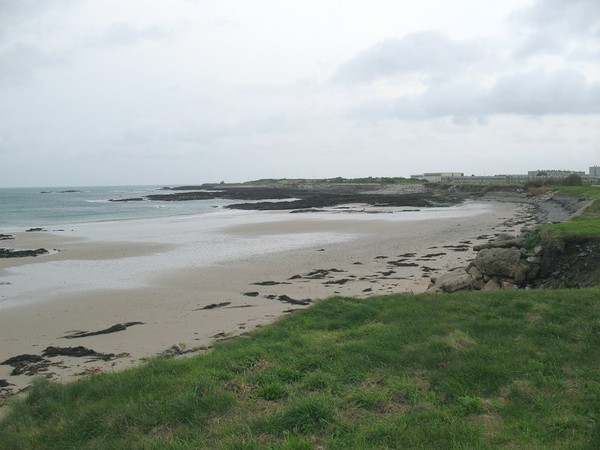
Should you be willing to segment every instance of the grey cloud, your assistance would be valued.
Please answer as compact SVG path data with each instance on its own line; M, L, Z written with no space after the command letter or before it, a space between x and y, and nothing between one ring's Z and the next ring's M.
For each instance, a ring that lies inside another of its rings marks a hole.
M574 70L562 70L550 73L539 71L518 74L500 79L487 96L488 110L492 113L520 114L535 115L560 114L578 114L583 115L600 113L600 83L588 83L584 76Z
M401 39L389 39L373 46L361 52L354 58L342 65L333 78L334 81L345 82L366 82L403 73L414 72L421 72L433 77L440 77L449 72L454 72L484 59L485 53L476 42L459 42L451 40L444 33L430 32L410 33Z
M124 46L133 44L139 41L148 40L154 40L161 39L171 34L168 30L155 26L138 29L136 29L126 23L116 23L111 25L105 33L95 38L90 38L89 46L101 47L106 46Z
M471 120L484 121L486 117L503 114L533 116L556 115L577 115L600 114L600 83L590 83L579 73L568 69L554 72L531 71L519 73L499 79L494 86L488 89L476 86L470 86L463 83L449 82L432 86L422 94L414 97L402 97L390 103L371 104L359 109L358 114L369 119L398 118L409 120L421 120L446 117L451 117L455 123L470 123Z
M0 0L0 23L9 23L21 20L23 18L27 17L36 12L36 10L42 9L48 6L51 2L41 2L33 0L22 0L18 1L12 0Z
M44 13L49 9L66 6L74 4L80 0L48 0L44 1L34 0L0 0L0 39L14 29L16 29L24 22L31 20L32 17L36 17Z
M585 35L598 35L600 32L600 3L596 0L538 0L530 7L515 13L516 20L531 24L536 27L560 27L574 34Z
M66 61L63 56L49 54L41 51L35 47L24 43L16 43L0 53L0 86L3 84L16 84L28 81L36 71L43 67L51 67L61 65Z
M48 67L55 67L67 64L80 53L84 53L92 49L100 49L110 47L132 45L140 41L160 39L171 34L168 30L157 27L149 27L136 29L125 23L116 23L109 27L106 32L98 36L83 38L75 42L73 46L52 51L45 49L40 45L35 45L18 41L5 47L3 51L0 47L0 87L4 84L12 85L29 81L39 70Z
M514 53L516 57L526 57L541 53L548 53L555 54L563 52L570 43L579 46L586 44L597 47L600 36L600 2L596 0L537 0L532 6L513 13L509 19L514 24L522 30L526 31L525 37Z

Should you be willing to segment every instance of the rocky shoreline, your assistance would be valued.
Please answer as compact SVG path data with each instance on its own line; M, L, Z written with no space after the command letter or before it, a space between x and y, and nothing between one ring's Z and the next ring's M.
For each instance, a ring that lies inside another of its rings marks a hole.
M459 203L466 198L462 193L442 192L419 185L410 184L390 186L356 184L327 185L315 183L291 187L287 186L237 185L218 185L186 186L162 189L172 193L152 194L142 197L109 200L115 202L146 201L184 201L221 199L237 200L241 202L225 206L230 209L273 211L289 210L290 212L313 211L319 208L334 207L347 204L362 204L379 207L415 207L448 206Z
M416 207L449 206L471 199L524 203L534 206L536 219L540 224L564 221L579 209L585 200L558 193L552 193L539 196L532 196L524 189L518 186L485 186L426 184L395 184L343 183L335 184L313 181L292 180L276 181L269 180L265 182L251 182L243 184L206 184L195 186L163 187L164 193L132 198L110 199L111 202L151 201L185 201L221 199L228 200L238 200L242 202L225 206L230 209L276 211L288 210L292 213L310 211L350 204L362 204L378 207Z
M478 255L465 267L458 267L439 277L432 279L427 292L453 292L465 290L527 289L536 288L577 288L600 285L600 240L594 239L559 241L543 236L535 235L536 227L522 227L520 235L501 234L490 239L489 243L473 246ZM561 222L567 220L589 205L585 200L562 194L550 192L540 196L493 195L495 200L527 203L530 207L530 219L535 219L538 225Z

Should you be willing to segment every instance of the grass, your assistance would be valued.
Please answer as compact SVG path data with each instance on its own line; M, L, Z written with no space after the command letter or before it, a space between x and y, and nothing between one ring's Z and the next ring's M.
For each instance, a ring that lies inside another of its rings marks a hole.
M243 337L219 343L211 353L186 360L153 360L138 368L117 373L103 374L62 386L39 378L25 399L12 399L12 413L0 423L0 449L197 449L294 449L335 448L344 449L427 448L468 449L521 448L596 449L600 443L600 287L579 290L482 292L445 295L392 296L369 299L331 298Z
M586 186L561 186L555 188L562 192L579 197L592 200L592 204L585 209L581 214L570 221L548 225L542 228L541 232L546 233L554 237L565 239L579 239L600 238L600 187L596 186L584 185Z

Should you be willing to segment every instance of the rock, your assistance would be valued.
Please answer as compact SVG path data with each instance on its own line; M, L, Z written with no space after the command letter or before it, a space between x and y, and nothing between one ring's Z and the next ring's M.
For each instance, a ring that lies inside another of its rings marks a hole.
M299 299L301 300L290 298L289 296L285 295L278 295L277 299L282 302L297 305L301 305L305 306L310 304L313 301L310 299Z
M68 339L89 337L94 336L113 333L123 331L132 326L136 325L140 325L145 324L142 322L128 322L124 323L116 324L108 328L97 331L90 332L78 331L68 335L62 337Z
M501 287L494 279L490 279L481 289L483 291L496 290L501 289Z
M513 289L518 289L518 288L515 284L510 281L506 280L504 280L501 285L501 288L506 290Z
M402 260L397 260L399 261L390 261L386 264L391 265L398 267L418 267L419 265L415 263L410 262L408 263L402 262Z
M70 347L64 347L48 346L42 353L43 356L48 357L62 356L79 357L90 357L94 359L98 359L108 361L115 358L115 354L111 353L100 353L82 346Z
M144 201L144 198L139 197L135 197L135 198L114 199L109 199L109 202L139 202Z
M481 273L492 276L495 275L510 277L514 277L520 263L521 253L518 249L508 248L494 248L490 249L484 249L480 251L474 261L474 263Z
M515 283L518 285L522 285L527 281L529 272L529 267L525 264L524 263L519 261L515 269L514 276Z
M222 302L220 303L216 303L210 304L198 309L199 310L209 310L217 308L221 308L227 306L231 304L231 302Z
M34 257L45 254L49 253L47 249L41 248L33 250L16 250L4 248L0 248L0 258L7 258L30 257Z
M494 241L492 244L492 248L509 248L513 247L518 248L522 248L524 244L524 243L523 239L519 238L515 238L515 239L506 240Z
M486 282L482 279L477 279L473 281L472 285L473 289L478 290L480 290L485 286Z
M540 264L534 263L535 264L530 264L529 267L527 278L530 282L530 280L534 280L538 277L540 270Z
M483 275L479 269L474 265L473 264L467 269L467 273L475 278L477 278L478 279L483 277Z
M333 284L339 285L343 285L347 283L348 282L352 281L351 279L347 278L341 278L343 279L327 281L322 284L331 285L335 285Z
M513 239L498 240L491 242L473 246L473 250L478 251L485 249L494 248L509 248L513 247L518 248L522 248L524 244L523 240L519 238Z
M12 376L21 375L27 375L32 376L38 374L38 373L47 371L50 365L50 361L38 355L24 354L7 359L0 364L5 365L9 365L13 367L11 374Z
M181 348L177 345L173 345L161 353L160 354L161 357L168 358L173 358L178 355L182 353L182 352Z
M463 270L455 270L455 271L447 273L437 278L433 284L428 289L429 292L439 292L441 291L449 293L461 290L468 290L472 289L472 285L475 280L475 278Z
M500 233L496 238L497 241L507 241L516 239L516 236L510 234L504 233Z
M282 284L288 284L290 283L275 282L277 281L268 280L270 281L255 282L254 285L265 286L272 286Z

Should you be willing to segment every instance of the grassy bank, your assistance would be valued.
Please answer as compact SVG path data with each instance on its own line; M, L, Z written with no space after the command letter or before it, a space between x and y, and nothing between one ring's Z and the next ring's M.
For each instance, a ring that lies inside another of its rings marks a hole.
M541 231L556 237L566 239L579 239L600 238L600 187L587 185L585 186L565 186L557 187L558 190L567 194L591 200L592 204L585 209L582 214L569 221L545 226Z
M12 414L0 424L0 449L49 449L153 448L160 449L214 448L234 449L387 448L599 448L600 436L600 288L578 290L481 292L446 295L391 296L365 300L333 298L287 317L250 335L219 343L211 353L188 360L154 360L139 368L113 374L103 374L64 386L39 380L26 399L14 401Z

